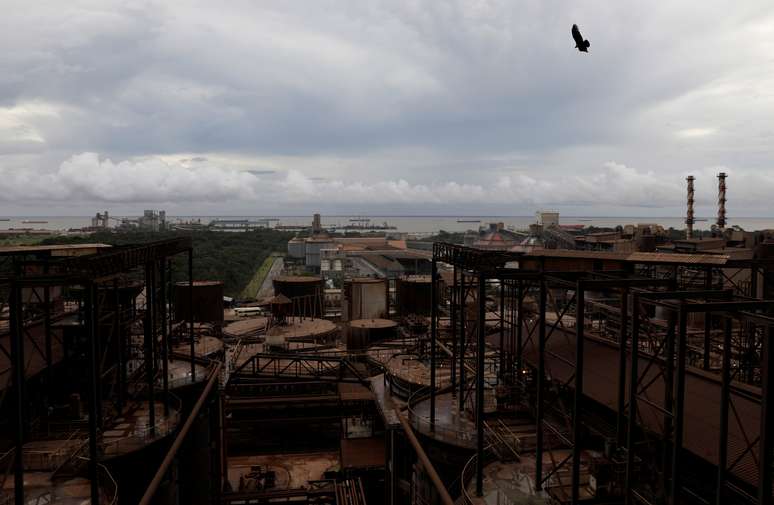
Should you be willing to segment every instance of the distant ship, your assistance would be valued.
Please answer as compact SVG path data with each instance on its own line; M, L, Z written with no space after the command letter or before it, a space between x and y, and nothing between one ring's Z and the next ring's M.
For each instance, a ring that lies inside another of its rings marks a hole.
M471 220L459 219L458 218L457 223L479 223L482 221L478 220Z
M25 224L48 224L48 221L42 220L23 220L22 223Z
M8 218L0 218L0 221L10 221L10 219Z

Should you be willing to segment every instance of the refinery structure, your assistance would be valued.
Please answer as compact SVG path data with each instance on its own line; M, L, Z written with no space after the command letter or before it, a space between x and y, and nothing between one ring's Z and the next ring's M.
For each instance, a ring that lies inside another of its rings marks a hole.
M717 222L707 234L695 231L693 176L687 179L686 231L674 238L652 223L624 226L612 231L589 233L561 226L557 212L540 212L530 230L516 233L495 222L457 244L377 236L346 237L325 231L317 215L308 233L290 240L281 270L270 276L271 293L243 306L225 306L221 281L193 278L194 250L189 237L114 248L100 244L0 247L3 269L0 308L0 504L313 504L317 505L666 504L772 504L774 461L774 351L774 236L727 227L725 174L719 175ZM145 220L152 229L166 220L152 211ZM95 228L108 224L108 213L95 216Z

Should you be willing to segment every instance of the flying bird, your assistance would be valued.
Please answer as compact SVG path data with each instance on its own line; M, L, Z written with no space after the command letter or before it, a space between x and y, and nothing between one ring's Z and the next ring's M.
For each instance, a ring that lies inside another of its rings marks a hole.
M588 48L590 47L590 43L588 40L584 40L576 24L575 23L572 27L571 33L576 45L575 47L581 52L588 52Z

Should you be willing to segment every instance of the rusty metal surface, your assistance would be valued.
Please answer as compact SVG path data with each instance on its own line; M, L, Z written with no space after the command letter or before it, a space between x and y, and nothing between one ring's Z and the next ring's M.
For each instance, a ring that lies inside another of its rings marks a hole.
M684 439L684 447L712 464L717 465L719 446L720 388L719 379L704 373L689 369L686 379L686 393ZM746 439L752 441L758 436L761 411L760 404L753 399L755 388L745 387L745 395L733 391L731 397L738 416L731 413L729 420L729 463L741 458L732 471L734 475L753 485L757 484L758 472L755 457L749 453L742 455L747 446ZM615 411L617 410L617 391L618 369L610 364L617 363L618 350L616 346L587 337L584 352L584 394ZM546 344L545 362L547 374L555 380L566 381L574 375L574 368L562 359L575 363L575 334L557 328ZM654 380L647 390L647 399L659 406L663 406L664 390L663 377L658 376L658 367L651 367L643 380L644 384ZM639 400L638 410L645 426L657 433L662 430L663 414L653 407ZM537 363L537 343L530 341L525 350L525 359L535 367ZM646 369L648 360L640 357L639 364L640 374ZM627 363L627 369L631 366L630 358Z
M372 437L370 438L348 439L341 440L341 469L368 468L383 467L385 464L385 442L383 437Z
M194 322L211 322L222 323L224 319L224 313L223 294L224 290L223 283L218 281L195 281L193 284L193 318ZM177 321L184 321L189 320L191 311L190 304L190 292L191 288L188 282L180 282L175 285L175 317Z
M616 261L639 263L670 264L711 265L725 265L730 259L728 255L712 254L683 254L671 253L637 252L628 253L620 252L585 251L553 249L535 250L524 256L524 261L533 258L567 258Z

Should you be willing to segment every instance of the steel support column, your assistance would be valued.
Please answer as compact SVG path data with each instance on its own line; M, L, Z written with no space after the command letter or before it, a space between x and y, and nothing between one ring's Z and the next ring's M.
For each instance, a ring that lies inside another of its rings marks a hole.
M501 382L504 378L506 358L505 333L504 328L505 320L504 316L505 310L505 282L501 279L499 282L499 322L500 326L499 341L499 360L498 377Z
M478 281L478 318L477 347L476 388L476 431L477 437L476 452L477 456L476 465L476 493L480 498L483 494L484 440L484 396L485 340L486 323L485 325L486 309L486 279L483 274L479 274Z
M774 331L773 327L767 327L762 345L761 373L762 377L760 434L759 449L758 505L772 505L774 501L772 494L772 473L774 466L774 457L773 453L774 445L774 370L772 366L772 360L774 356L772 352L772 338L774 338Z
M719 441L717 485L716 492L716 505L723 505L726 476L727 471L728 447L728 427L730 399L731 375L732 318L726 315L724 332L722 364Z
M457 307L458 301L457 266L453 265L453 280L451 292L450 320L451 340L452 346L451 367L450 374L452 394L456 395L456 376L457 342Z
M626 443L625 403L626 389L627 355L628 351L627 347L628 335L628 312L629 298L628 289L624 288L621 292L619 355L618 394L617 403L617 441L618 447L623 447Z
M523 326L524 322L523 311L523 298L524 296L523 283L520 279L517 283L517 304L516 339L516 372L518 380L521 380L521 373L523 362Z
M169 353L167 299L168 285L165 259L162 258L159 262L159 272L161 284L159 305L161 324L161 353L162 375L162 383L164 410L165 415L169 415L169 372L168 365Z
M625 501L626 505L634 504L633 497L635 453L634 451L635 439L637 408L638 367L639 355L639 329L640 325L639 316L639 295L636 293L632 293L632 315L631 319L632 323L631 340L631 362L629 384L629 404L627 438L627 457L625 487Z
M461 295L460 312L459 369L459 411L460 416L464 410L466 379L465 357L466 337L466 304L467 296L465 278L465 272L463 268L460 273L460 290Z
M194 289L193 272L193 250L192 248L188 250L188 277L189 291L188 295L189 315L189 328L190 348L191 370L191 384L196 381L195 345L194 326L194 298L193 293Z
M24 349L24 324L23 319L21 289L16 283L12 282L10 286L9 321L11 333L11 355L13 359L13 382L16 399L16 416L14 446L14 505L25 505L23 448L26 437L26 398L25 383L26 379Z
M680 462L681 458L684 426L685 389L686 375L687 331L687 313L684 300L680 306L678 317L679 326L678 331L676 374L675 409L674 424L674 440L672 460L672 476L670 490L670 504L676 505L680 496L681 480L681 467Z
M93 283L85 285L85 324L89 353L89 415L88 419L89 433L89 459L88 470L90 482L90 493L92 505L99 505L98 456L98 429L100 404L98 383L99 377L98 340L96 306L96 289Z
M436 357L437 323L437 289L436 285L437 279L437 264L434 258L431 263L431 284L430 288L431 306L430 352L430 428L433 432L435 428L436 404Z
M579 503L580 485L580 471L582 444L581 445L582 431L583 376L584 370L584 346L585 336L584 332L585 290L582 281L578 281L576 289L576 352L573 421L572 476L572 503Z
M536 451L535 484L536 490L542 490L543 452L544 433L543 424L544 419L545 387L545 371L546 327L547 289L545 278L540 280L539 306L538 329L538 358L536 412Z
M710 370L711 335L711 325L712 317L711 312L704 312L704 331L703 354L703 370ZM710 290L712 287L712 269L708 266L705 271L705 289Z
M148 263L145 267L145 290L146 294L145 307L144 332L144 361L146 376L146 385L148 397L149 419L150 431L151 435L155 435L155 360L153 354L155 331L153 317L153 309L155 305L155 295L153 287L153 263Z

